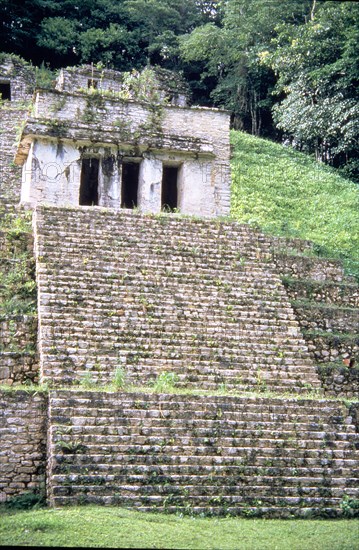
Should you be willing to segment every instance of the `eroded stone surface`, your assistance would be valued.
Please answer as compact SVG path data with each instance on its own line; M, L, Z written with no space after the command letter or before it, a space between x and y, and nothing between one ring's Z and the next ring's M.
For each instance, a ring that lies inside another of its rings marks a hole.
M0 453L0 503L25 492L43 492L45 487L47 412L47 398L38 393L34 395L24 391L8 392L0 391L0 432L1 436Z

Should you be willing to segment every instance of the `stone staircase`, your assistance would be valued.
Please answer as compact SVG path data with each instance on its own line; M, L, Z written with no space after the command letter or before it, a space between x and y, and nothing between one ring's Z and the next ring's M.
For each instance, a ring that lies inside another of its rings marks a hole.
M307 347L300 330L309 333L309 322L320 324L333 304L348 312L344 323L333 315L326 330L355 329L356 285L344 277L339 263L290 254L280 261L273 252L274 240L239 224L179 217L174 215L145 216L129 211L116 212L99 208L61 209L41 205L34 214L36 269L38 295L40 378L52 387L47 398L47 495L50 506L87 503L133 507L138 510L252 517L340 517L348 503L354 507L358 498L359 450L359 406L319 397L322 391L316 368L317 356ZM15 242L3 235L0 246L4 266L11 255L33 247L23 233ZM29 336L22 317L17 325L9 318L0 323L2 341L10 345L14 326L20 343ZM154 393L153 385L163 373L177 375L171 393ZM130 388L111 392L106 387L118 374L125 376L127 384L149 385L136 392ZM256 396L237 397L224 394L229 390L255 390ZM7 383L21 380L14 367ZM315 389L310 399L300 393ZM32 370L28 368L27 379L32 380ZM218 389L223 395L212 395Z
M342 513L341 504L345 498L353 499L357 495L359 447L359 436L354 427L352 412L342 403L324 400L265 398L246 398L130 393L116 393L69 391L51 392L49 405L48 480L48 501L55 506L84 503L129 506L138 510L214 514L231 514L247 516L287 517L338 516Z
M139 384L151 382L163 371L177 374L179 386L196 387L212 390L224 386L229 389L244 390L252 389L299 392L309 386L319 388L319 381L285 291L270 259L270 240L246 226L236 224L168 216L144 216L130 212L116 212L98 208L64 209L42 206L36 211L36 236L37 278L39 294L39 347L41 362L41 379L55 385L78 384L88 375L98 384L111 383L117 369L123 369L129 382Z

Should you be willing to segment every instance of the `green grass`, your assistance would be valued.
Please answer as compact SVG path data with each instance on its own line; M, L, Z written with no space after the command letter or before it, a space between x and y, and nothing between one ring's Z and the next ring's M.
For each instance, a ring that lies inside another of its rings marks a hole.
M12 546L42 546L150 548L207 549L270 550L353 550L358 547L358 536L359 522L354 520L281 520L221 518L199 518L137 512L115 507L103 507L88 506L59 509L43 509L10 513L3 513L0 519L0 544Z
M255 390L231 390L226 387L216 390L209 390L194 388L180 388L167 385L165 387L152 385L133 385L129 384L123 387L119 388L114 384L102 385L94 383L90 385L67 386L52 388L47 383L39 385L31 383L25 384L17 383L12 385L0 384L0 393L13 394L19 391L23 391L30 395L43 394L47 395L51 391L81 391L111 393L115 392L122 393L166 394L171 395L222 397L249 398L265 398L302 401L303 400L311 400L316 401L321 400L330 401L347 404L348 403L357 403L359 399L355 397L350 398L337 396L325 395L321 389L307 387L302 393L288 391L279 393L265 389Z
M273 142L251 136L242 132L231 131L231 140L233 149L232 170L232 217L239 221L258 225L262 230L277 235L297 237L313 241L325 255L343 260L349 272L359 275L359 186L341 176L336 171L317 162L307 155Z

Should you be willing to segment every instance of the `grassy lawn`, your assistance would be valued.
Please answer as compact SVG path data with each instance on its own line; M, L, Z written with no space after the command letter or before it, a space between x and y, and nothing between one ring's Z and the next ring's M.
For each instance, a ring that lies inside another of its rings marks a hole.
M114 507L85 506L60 509L40 509L33 511L2 512L0 519L0 545L19 546L115 547L120 548L235 549L242 550L354 550L359 548L359 520L282 520L184 517L151 513L147 514Z
M261 229L273 234L293 236L311 240L318 246L318 252L343 259L353 274L359 274L359 186L342 176L336 171L317 162L309 156L277 143L262 139L237 131L231 131L231 141L233 149L232 168L232 201L231 212L234 219L243 222L257 224Z

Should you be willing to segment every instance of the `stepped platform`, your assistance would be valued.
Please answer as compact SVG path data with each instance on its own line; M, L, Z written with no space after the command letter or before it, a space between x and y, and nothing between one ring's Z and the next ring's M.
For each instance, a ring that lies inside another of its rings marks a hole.
M270 242L268 238L245 225L166 215L146 216L128 211L117 212L99 208L61 208L41 206L35 212L35 248L37 263L40 369L41 379L57 385L79 384L84 376L91 376L94 382L104 384L111 382L117 369L123 369L130 383L141 384L153 381L162 371L176 372L180 386L214 390L224 384L230 389L245 390L256 388L298 392L309 385L317 389L320 383L285 290L271 260Z
M293 399L254 397L246 398L156 394L53 391L49 399L48 500L54 506L85 503L134 507L138 510L214 514L231 514L247 516L295 517L319 516L336 517L341 515L343 498L355 498L358 494L359 435L355 429L353 416L344 404L327 400Z
M353 277L347 276L341 263L337 260L315 257L313 249L295 241L274 239L273 260L280 274L303 335L322 382L322 386L327 395L338 395L350 397L358 397L359 379L359 285Z
M359 454L358 405L324 398L321 387L329 394L352 396L356 376L346 388L337 375L315 370L320 360L303 339L315 336L314 347L334 331L356 328L357 286L346 278L337 262L289 256L281 265L296 267L282 271L273 256L273 239L243 225L171 215L150 216L128 211L117 212L100 208L59 208L43 206L36 209L33 222L38 298L38 342L40 379L52 388L48 393L26 397L27 407L35 416L41 406L41 428L36 446L28 439L25 416L14 431L12 415L0 419L6 448L13 449L16 470L6 474L0 491L12 496L46 482L48 505L57 506L88 503L132 507L136 510L251 517L340 517L358 498ZM0 375L10 383L37 379L37 355L27 348L36 344L36 314L7 312L0 320L3 349L0 353ZM17 257L32 250L31 238L20 232L16 239L9 239L0 233L0 267L6 278L18 266ZM175 386L169 394L131 390L111 392L103 386L112 382L119 372L129 384L150 386L164 372L177 374ZM25 445L32 449L33 469L15 441L17 429ZM14 410L17 393L2 397ZM229 390L258 392L240 397L230 396ZM195 395L198 389L207 390L205 395ZM213 395L219 388L224 395ZM32 263L27 256L30 273Z

